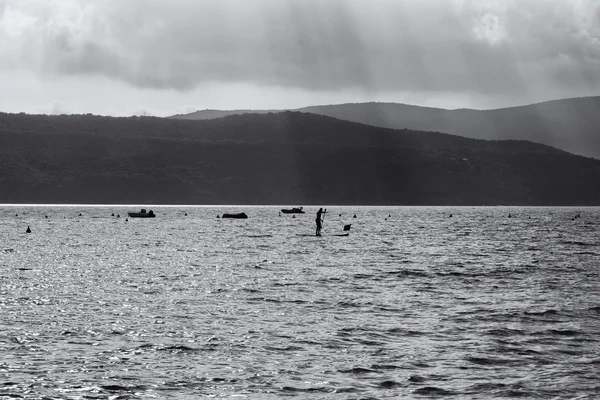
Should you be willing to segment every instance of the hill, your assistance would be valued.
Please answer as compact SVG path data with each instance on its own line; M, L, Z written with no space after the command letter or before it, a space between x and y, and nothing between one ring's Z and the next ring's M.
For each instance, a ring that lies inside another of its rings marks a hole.
M89 115L63 116L46 116L19 114L0 114L0 203L77 203L200 204L336 204L553 205L600 205L600 161L573 155L547 146L521 141L487 141L470 139L441 133L385 129L308 113L287 112L281 113L234 115L226 118L198 121L146 117L114 118Z
M473 110L469 109L451 110L413 106L395 103L362 103L306 107L297 110L385 128L444 132L471 138L491 140L525 140L548 145L573 153L600 159L600 97L588 97L553 101L525 106L491 110ZM206 110L174 118L205 119L235 114L248 113L250 110L228 111ZM255 111L262 113L267 111Z
M262 114L283 112L288 110L285 110L220 110L207 109L194 112L187 114L178 114L171 117L171 118L193 120L201 120L222 118L234 115L255 114Z

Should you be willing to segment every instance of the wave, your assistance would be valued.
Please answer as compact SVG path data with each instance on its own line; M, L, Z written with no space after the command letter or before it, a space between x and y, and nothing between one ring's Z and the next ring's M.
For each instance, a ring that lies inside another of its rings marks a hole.
M161 345L149 343L145 343L137 347L137 350L151 350L159 352L167 352L176 354L179 353L193 353L208 350L213 350L209 348L201 349L192 347L185 345ZM128 352L128 350L122 349L121 352Z
M358 273L360 274L354 274L353 277L355 279L367 279L371 280L375 278L375 276L374 275L366 274L362 274Z
M282 389L283 391L292 392L296 392L317 393L331 393L335 392L335 389L333 388L322 387L300 388L289 386L283 386Z
M549 330L541 332L539 333L543 334L547 334L545 333L552 335L570 337L580 336L581 332L576 330L570 329L549 329Z
M376 371L372 369L360 367L354 367L350 369L338 370L338 372L348 374L363 374L376 373Z
M397 277L429 277L430 275L431 274L418 270L414 270L404 269L406 270L392 271L388 271L387 274L389 275L393 275Z
M400 333L404 336L419 336L427 334L425 333L427 332L421 331L411 330L403 328L392 328L390 329L385 332L397 334Z
M563 240L558 243L565 244L578 246L587 247L595 247L599 246L599 245L595 243L591 243L579 241Z
M393 370L402 369L402 367L396 365L382 364L374 364L369 367L373 369L374 370L387 370L385 371Z
M380 387L384 389L390 389L395 388L401 386L401 384L395 381L391 380L386 380L379 383L379 387Z
M524 311L523 314L530 316L542 316L559 315L559 311L554 309L547 309L549 310L539 311Z
M480 357L473 356L469 357L466 357L466 361L474 364L486 366L506 366L525 363L527 361L525 360L508 359L504 359L485 357Z
M501 337L520 336L526 333L524 332L526 331L519 329L505 328L502 328L498 329L491 329L485 332L489 335Z
M127 386L116 384L109 384L107 385L101 385L99 386L102 390L113 393L117 392L136 393L134 392L147 391L149 387L141 385Z
M416 389L413 393L417 395L426 396L453 396L458 394L455 392L440 388L428 386L422 388Z
M302 347L298 346L290 346L283 347L265 346L264 349L266 350L278 352L298 352L306 350Z
M591 306L593 307L589 307L587 310L592 313L599 314L600 314L600 306Z
M263 302L274 303L281 303L283 302L277 299L273 299L264 297L251 297L253 298L249 298L245 301Z

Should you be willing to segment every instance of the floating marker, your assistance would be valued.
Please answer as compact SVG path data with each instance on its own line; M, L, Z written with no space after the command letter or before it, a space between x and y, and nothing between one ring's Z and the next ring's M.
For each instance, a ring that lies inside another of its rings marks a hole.
M29 226L28 225L26 232L27 233L31 233L32 232Z

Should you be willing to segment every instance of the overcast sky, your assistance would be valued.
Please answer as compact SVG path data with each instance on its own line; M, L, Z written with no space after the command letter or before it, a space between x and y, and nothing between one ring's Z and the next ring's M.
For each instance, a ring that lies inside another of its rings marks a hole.
M161 116L207 108L291 108L319 104L370 101L390 101L449 108L493 108L559 98L600 94L600 0L0 0L0 111L39 113L90 113L114 115L148 114Z

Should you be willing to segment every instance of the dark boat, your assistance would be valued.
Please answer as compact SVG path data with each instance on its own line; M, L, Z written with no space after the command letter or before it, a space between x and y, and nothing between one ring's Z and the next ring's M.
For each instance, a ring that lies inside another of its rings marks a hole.
M147 213L145 209L141 209L141 211L139 212L128 212L129 217L134 218L152 218L156 217L156 216L152 210L149 210Z
M241 212L243 213L236 213L224 214L223 213L222 218L237 219L247 219L248 217L245 213Z
M304 214L303 207L294 207L296 208L288 209L281 209L281 212L285 214Z

